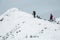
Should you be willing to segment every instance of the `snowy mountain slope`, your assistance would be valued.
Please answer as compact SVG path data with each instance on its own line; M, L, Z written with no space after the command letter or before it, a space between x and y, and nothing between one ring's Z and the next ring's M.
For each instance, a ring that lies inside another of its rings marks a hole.
M60 24L57 24L53 22L50 22L46 20L35 18L34 19L33 15L27 13L19 10L20 9L15 8L11 8L13 9L10 9L2 15L0 17L0 40L60 40L60 34L59 36L60 32Z

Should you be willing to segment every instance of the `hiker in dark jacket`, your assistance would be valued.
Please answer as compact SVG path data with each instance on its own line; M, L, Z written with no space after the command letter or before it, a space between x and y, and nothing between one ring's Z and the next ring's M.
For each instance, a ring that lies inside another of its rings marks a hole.
M36 12L34 10L33 13L34 19L36 16Z

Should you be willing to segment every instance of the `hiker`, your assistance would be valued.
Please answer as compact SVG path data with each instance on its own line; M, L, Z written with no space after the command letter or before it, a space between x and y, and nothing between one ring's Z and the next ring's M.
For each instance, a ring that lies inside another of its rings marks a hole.
M54 15L50 14L50 21L53 21L53 16Z
M36 12L34 10L33 13L34 19L36 16Z

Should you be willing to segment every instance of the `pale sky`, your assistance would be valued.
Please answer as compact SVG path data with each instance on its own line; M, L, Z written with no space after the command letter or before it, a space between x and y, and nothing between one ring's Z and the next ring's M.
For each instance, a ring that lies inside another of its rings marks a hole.
M35 10L40 17L45 19L49 19L49 16L52 11L52 15L53 14L55 18L60 17L60 0L0 0L0 16L2 14L7 10L11 8L16 8L14 7L18 8L23 11L30 13L33 13L31 12Z

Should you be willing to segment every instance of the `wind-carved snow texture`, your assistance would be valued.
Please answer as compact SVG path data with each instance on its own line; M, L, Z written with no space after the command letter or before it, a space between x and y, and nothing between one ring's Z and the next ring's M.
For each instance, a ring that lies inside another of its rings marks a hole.
M20 9L15 8L11 8L13 9L10 9L2 15L0 17L0 40L60 40L60 34L59 36L60 32L60 24L57 24L57 23L53 21L53 22L48 21L45 19L39 18L41 17L36 18L32 17L34 16L30 14L19 10Z
M17 26L7 33L2 37L2 40L5 40L11 36L13 37L17 35L14 35L14 33L18 33L21 32L21 26L20 28L19 23Z
M57 25L58 24L60 24L60 17L58 18L56 18Z

